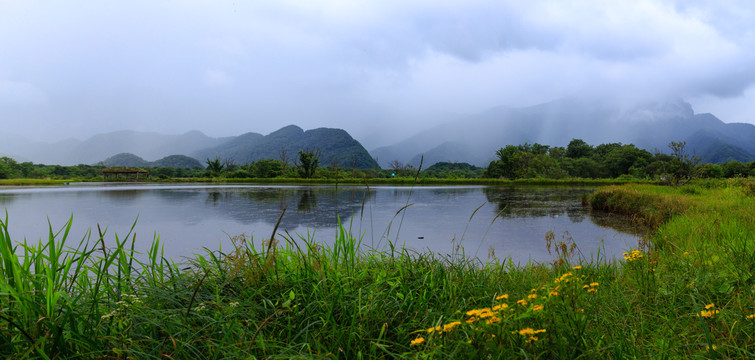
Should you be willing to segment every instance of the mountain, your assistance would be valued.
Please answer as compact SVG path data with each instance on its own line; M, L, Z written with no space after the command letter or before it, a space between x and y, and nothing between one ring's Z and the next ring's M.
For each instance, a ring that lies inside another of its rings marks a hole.
M138 156L130 153L121 153L110 157L103 161L103 165L110 167L161 167L184 168L204 168L204 166L197 160L184 155L171 155L153 162L149 162Z
M327 166L337 163L339 167L372 168L378 166L374 160L359 142L355 140L343 129L321 128L306 131L294 125L289 125L265 136L254 133L247 133L231 139L217 146L201 150L191 154L192 157L199 159L228 159L240 164L256 161L262 159L280 159L281 151L285 151L290 161L298 159L298 150L320 151L320 166Z
M186 154L223 143L228 138L215 138L209 137L198 131L192 131L179 135L167 135L151 132L142 132L126 130L96 135L83 141L73 139L69 139L53 143L34 142L27 140L0 143L0 153L10 153L14 158L25 159L36 163L65 165L88 164L93 164L107 157L122 153L132 153L149 160L159 159L174 154Z
M691 106L682 100L627 106L604 102L590 102L566 98L547 103L521 108L497 107L481 113L451 121L419 133L393 145L375 149L370 153L384 166L394 159L417 166L421 155L425 155L425 167L440 161L465 161L478 166L487 166L488 162L494 159L496 150L505 146L536 142L553 146L566 146L571 139L581 139L592 145L614 142L632 144L650 151L669 152L668 145L671 141L686 141L688 153L698 155L706 162L718 163L732 159L745 162L755 160L755 125L738 123L726 124L711 114L695 114Z

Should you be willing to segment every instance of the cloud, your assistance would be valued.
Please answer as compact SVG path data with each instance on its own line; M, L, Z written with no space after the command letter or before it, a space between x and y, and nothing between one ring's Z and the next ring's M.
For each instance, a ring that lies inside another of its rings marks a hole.
M292 122L304 127L340 126L359 136L368 136L377 123L386 128L403 126L413 119L434 118L425 114L479 112L497 105L525 106L565 96L612 97L634 101L652 98L706 98L705 105L718 101L742 108L755 80L755 15L749 1L599 0L559 1L470 0L366 1L217 1L159 2L140 0L115 3L80 1L75 5L11 1L0 15L0 52L14 55L0 58L0 79L17 79L0 83L0 101L26 104L26 108L5 109L6 116L21 124L30 119L76 122L83 129L130 128L183 131L198 129L214 135L229 135L245 131L269 132ZM414 127L429 127L432 120L423 120Z
M209 69L205 71L204 78L205 83L212 85L226 85L232 83L232 78L225 72L221 70L213 69Z
M41 89L30 83L5 80L0 79L0 104L12 106L24 106L41 105L47 103L47 96Z

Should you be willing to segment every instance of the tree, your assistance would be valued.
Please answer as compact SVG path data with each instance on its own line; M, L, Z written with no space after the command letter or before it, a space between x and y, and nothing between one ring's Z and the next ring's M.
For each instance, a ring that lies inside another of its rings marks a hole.
M279 151L279 156L282 163L282 177L286 177L286 169L287 165L290 160L290 158L287 149L281 147Z
M311 178L314 174L319 164L320 155L319 151L307 151L299 150L299 158L298 167L299 173L302 178Z
M587 143L580 139L572 139L568 145L566 149L566 156L574 159L582 157L591 156L593 152L593 148Z
M388 163L389 168L393 170L394 174L399 175L399 176L404 172L408 169L407 168L405 164L398 160L394 160Z
M215 177L219 176L225 169L225 165L220 159L216 157L213 161L208 158L206 160L207 166L207 170L210 176Z
M668 182L673 185L677 185L689 182L693 177L694 170L697 164L701 160L696 156L691 156L685 151L686 144L685 140L680 142L672 142L668 145L671 150L672 159L667 165Z

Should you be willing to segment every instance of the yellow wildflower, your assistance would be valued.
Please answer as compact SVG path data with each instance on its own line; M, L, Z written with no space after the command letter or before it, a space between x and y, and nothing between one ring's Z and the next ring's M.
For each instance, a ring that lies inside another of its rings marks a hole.
M424 342L426 340L422 337L419 337L411 341L410 345L418 345Z
M599 286L599 283L597 282L592 282L594 283L590 283L591 288L592 287L596 287Z
M432 333L434 331L441 331L443 330L439 327L441 326L435 326L437 327L432 327L428 329L427 328L427 333Z
M577 266L572 267L572 269L577 270L583 269L582 268L582 266L581 265L577 265Z
M535 299L537 298L537 294L531 294L530 296L529 294L527 298L530 299Z
M706 311L707 310L711 309L715 307L714 303L710 303L712 304L707 304L705 307Z
M486 324L490 324L500 322L501 320L501 319L495 316L494 316L487 320L486 319Z
M498 296L494 299L498 300L507 299L509 298L509 295L507 294L503 294Z
M542 305L534 305L533 310L534 311L539 311L544 309L544 306Z
M592 293L597 293L597 289L593 288L591 288L586 291Z
M524 306L527 306L528 302L526 300L522 299L520 300L519 301L518 299L517 304Z
M698 317L711 317L719 313L719 311L717 310L702 310L698 315Z
M526 340L526 343L530 343L534 341L538 341L538 337L532 336L527 339L529 340Z
M461 324L461 322L457 321L449 323L443 326L443 332L450 332L452 329Z
M714 351L718 350L717 346L713 345L711 346L707 346L706 344L706 350L714 350Z
M549 294L549 296L557 296L560 294L556 291L551 291Z
M546 331L545 329L535 330L531 328L525 328L520 330L519 329L518 333L523 336L532 336L541 333L545 333ZM512 333L516 333L516 330L515 332Z
M755 314L751 314L751 315L746 316L746 319L755 319Z
M509 305L504 303L503 304L497 305L492 308L493 311L497 311L507 309Z

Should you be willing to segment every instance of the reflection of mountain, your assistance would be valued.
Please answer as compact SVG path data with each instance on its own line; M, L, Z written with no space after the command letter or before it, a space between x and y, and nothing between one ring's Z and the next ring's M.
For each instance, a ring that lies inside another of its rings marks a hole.
M206 202L211 210L223 217L243 223L264 222L272 226L276 224L283 209L287 209L281 221L279 228L283 230L304 226L312 228L329 227L336 223L337 216L343 220L360 211L366 189L348 188L342 189L309 187L293 188L211 189L207 191Z

